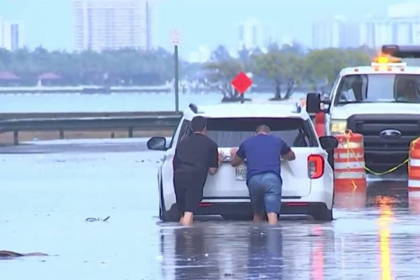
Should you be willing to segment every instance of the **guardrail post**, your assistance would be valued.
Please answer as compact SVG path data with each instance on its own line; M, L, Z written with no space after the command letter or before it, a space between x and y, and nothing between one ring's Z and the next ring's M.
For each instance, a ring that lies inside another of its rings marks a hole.
M14 145L19 145L18 131L13 131L13 135Z
M64 139L65 137L64 135L64 131L62 130L59 131L60 135L60 139Z
M129 127L128 133L128 137L131 138L133 138L133 127Z

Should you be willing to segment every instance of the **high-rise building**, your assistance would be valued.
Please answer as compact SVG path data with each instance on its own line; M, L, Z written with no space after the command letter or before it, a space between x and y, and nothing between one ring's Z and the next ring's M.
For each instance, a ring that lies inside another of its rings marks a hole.
M4 20L0 18L0 48L3 48L12 51L14 51L18 49L23 47L23 25L18 23L10 22Z
M333 48L349 48L358 47L359 43L360 33L358 24L354 22L348 20L342 16L336 16L330 20L325 20L319 21L313 24L312 29L313 49Z
M88 49L96 51L100 51L108 49L133 48L137 48L149 50L156 47L155 36L154 0L74 0L73 5L75 21L74 31L75 41L75 49L79 51Z
M397 18L385 17L379 18L371 17L361 24L361 44L373 48L379 48L384 44L396 44L405 45L420 44L420 17L401 17Z
M23 47L21 38L22 30L21 25L20 25L16 23L11 23L10 26L11 40L10 45L10 49L13 51Z
M403 45L420 44L420 3L410 2L412 3L403 3L392 5L388 7L388 17L374 17L370 14L361 25L361 43L372 48L379 48L384 44L399 44Z
M414 2L409 3L402 3L394 5L388 7L388 15L385 17L375 17L369 14L364 21L359 24L349 22L342 17L336 17L332 20L320 21L313 25L313 48L321 48L336 47L334 48L357 47L363 45L376 49L385 44L396 44L405 45L420 44L420 3Z
M245 47L247 49L251 49L259 47L260 48L265 47L267 43L267 37L265 34L267 30L263 26L258 20L253 18L249 18L244 22L239 24L238 28L239 46L241 48Z

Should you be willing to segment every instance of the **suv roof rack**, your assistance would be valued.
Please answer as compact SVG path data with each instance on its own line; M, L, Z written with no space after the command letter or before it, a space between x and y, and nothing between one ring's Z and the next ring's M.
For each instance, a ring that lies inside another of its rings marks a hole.
M296 109L292 112L297 113L301 113L302 111L302 107L300 103L298 102L295 103Z
M189 106L190 110L194 113L197 114L198 113L198 109L197 105L193 104L195 103L190 103Z

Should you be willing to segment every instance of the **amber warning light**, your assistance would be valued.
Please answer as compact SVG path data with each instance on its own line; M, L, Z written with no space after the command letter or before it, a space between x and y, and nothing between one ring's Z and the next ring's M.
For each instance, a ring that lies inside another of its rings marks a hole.
M379 56L374 59L374 63L384 64L393 63L400 63L401 61L401 59L387 56Z

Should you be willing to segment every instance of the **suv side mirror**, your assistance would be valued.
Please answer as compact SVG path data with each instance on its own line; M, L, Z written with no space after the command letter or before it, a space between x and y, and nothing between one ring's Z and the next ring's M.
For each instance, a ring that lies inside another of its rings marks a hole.
M314 114L318 113L322 111L321 106L321 95L318 93L308 93L306 99L306 109L309 114Z
M166 151L167 150L166 145L166 138L164 137L153 137L147 141L147 148L150 150L162 151Z
M320 136L319 139L321 146L324 150L329 150L337 148L338 144L338 140L335 137L331 136Z

